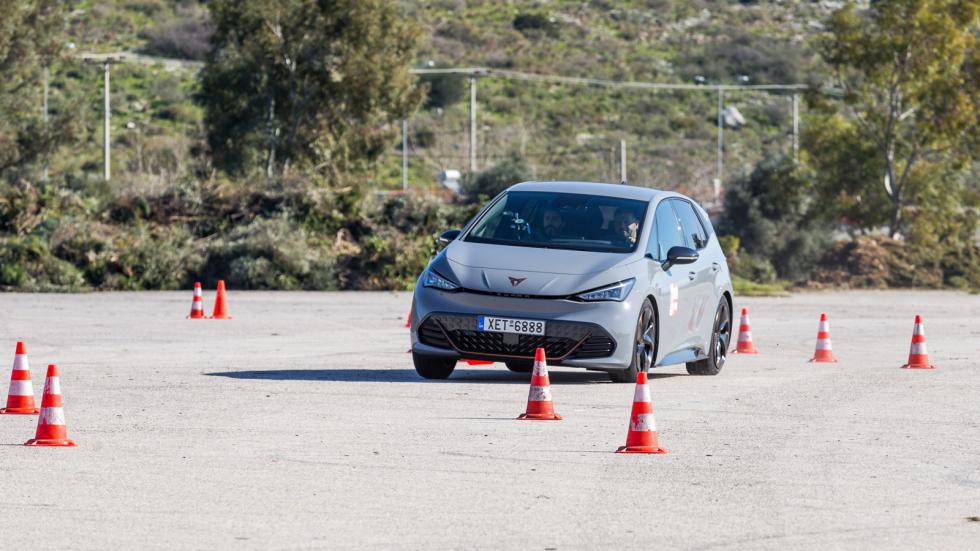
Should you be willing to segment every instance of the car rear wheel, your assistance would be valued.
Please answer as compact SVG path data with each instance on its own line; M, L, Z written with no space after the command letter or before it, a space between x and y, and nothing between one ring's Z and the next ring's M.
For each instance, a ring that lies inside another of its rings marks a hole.
M446 379L451 375L455 368L457 362L455 359L421 355L413 351L412 355L415 369L420 376L427 379Z
M657 328L655 311L651 302L648 298L643 304L638 319L635 336L632 361L628 369L609 372L609 376L612 381L618 383L632 383L636 381L637 375L640 371L647 372L654 364L656 349Z
M530 373L533 368L533 361L529 360L509 360L505 362L506 367L511 371L518 373Z
M726 362L728 349L731 339L731 318L727 300L723 297L720 302L716 312L713 331L708 355L706 359L686 364L688 373L694 375L717 375L721 370Z

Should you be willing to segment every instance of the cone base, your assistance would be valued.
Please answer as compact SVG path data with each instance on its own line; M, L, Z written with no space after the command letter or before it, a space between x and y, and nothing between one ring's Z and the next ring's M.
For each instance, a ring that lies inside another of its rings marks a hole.
M229 315L220 315L216 316L212 316L206 318L208 319L229 319L227 320L234 319Z
M654 446L622 446L617 449L615 453L649 454L666 454L668 450Z
M538 414L522 413L516 420L562 420L561 416L557 414Z
M935 369L936 367L931 364L906 364L902 366L901 365L901 369Z
M734 354L759 354L759 350L752 348L754 349L742 351L736 349L733 353Z
M187 316L186 319L207 319L206 316L200 315L202 316Z
M25 442L24 446L40 446L63 447L75 447L76 445L71 439L32 439Z
M38 414L40 410L36 408L0 408L0 414L28 415Z
M838 363L838 359L836 358L828 358L830 359L822 358L812 358L807 362L812 363Z

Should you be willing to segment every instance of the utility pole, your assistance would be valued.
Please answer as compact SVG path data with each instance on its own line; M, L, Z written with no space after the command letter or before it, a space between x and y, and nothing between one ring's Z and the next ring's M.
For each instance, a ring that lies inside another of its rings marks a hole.
M724 123L723 114L724 90L719 87L718 90L717 123L717 172L715 182L715 195L720 193L723 171L723 153L724 149L723 140L723 131Z
M627 161L626 140L621 138L620 143L620 182L625 184L627 181Z
M48 97L49 99L49 70L47 66L43 70L43 113L42 117L45 134L45 140L48 140L49 106ZM46 146L45 153L42 180L47 183L49 176L49 162L47 148Z
M793 94L792 98L793 118L793 139L792 143L793 151L793 156L794 162L798 162L799 144L799 94Z
M407 172L408 164L408 148L407 125L407 119L402 119L401 130L402 128L402 187L403 191L408 189L408 176Z
M110 61L106 60L104 63L104 142L103 160L104 164L104 180L109 181L111 176L110 161L110 90Z
M624 89L653 91L662 90L692 91L717 90L718 94L717 165L714 186L716 197L720 194L724 167L723 162L724 146L723 137L724 117L724 91L729 90L734 92L749 91L763 91L767 92L792 91L796 94L808 87L803 84L747 84L745 80L740 84L705 84L704 79L693 84L631 81L619 81L603 79L528 73L513 70L482 67L461 67L457 68L410 68L410 74L421 75L433 74L465 76L470 79L470 171L476 171L476 141L475 128L476 124L475 81L476 77L494 77L507 79L570 85L597 86ZM794 118L795 152L798 148L798 97L794 96ZM615 152L611 147L609 161L613 163Z
M470 114L469 129L470 133L469 156L469 169L471 173L475 173L477 169L476 156L477 141L476 130L476 77L471 75L469 79L470 87Z

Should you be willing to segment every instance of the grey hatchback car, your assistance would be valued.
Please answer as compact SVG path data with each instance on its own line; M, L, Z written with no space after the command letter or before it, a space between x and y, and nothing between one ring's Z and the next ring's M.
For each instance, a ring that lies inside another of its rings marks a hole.
M490 201L462 230L448 230L440 238L445 245L420 276L414 293L411 316L412 355L416 371L424 378L449 378L460 358L504 362L511 371L530 372L536 347L544 348L549 364L605 371L614 382L634 382L638 372L657 366L685 363L690 374L715 375L723 368L732 336L733 292L727 263L706 213L694 201L680 194L635 186L576 182L526 182L512 186Z

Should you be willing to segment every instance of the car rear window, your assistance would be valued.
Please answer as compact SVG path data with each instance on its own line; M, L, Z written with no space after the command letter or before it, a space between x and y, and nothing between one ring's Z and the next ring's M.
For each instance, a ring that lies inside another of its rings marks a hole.
M551 192L511 191L498 199L473 226L463 240L473 242L518 246L604 252L626 253L635 250L641 233L648 203L643 201L595 195Z

